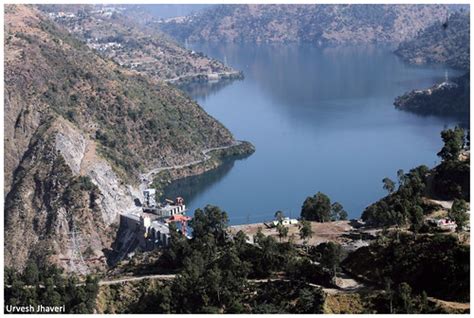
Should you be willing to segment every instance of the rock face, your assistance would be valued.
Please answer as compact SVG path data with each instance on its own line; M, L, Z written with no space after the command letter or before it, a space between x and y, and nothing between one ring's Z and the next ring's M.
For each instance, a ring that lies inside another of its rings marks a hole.
M141 196L138 192L139 175L149 169L165 165L181 164L201 158L204 149L235 144L235 140L227 129L207 114L194 102L173 87L123 68L113 62L98 55L31 5L5 5L5 194L5 265L21 270L29 258L58 264L68 270L84 273L105 267L105 257L116 232L119 214L134 209L133 199Z
M445 19L436 22L417 34L413 39L401 43L395 53L410 63L421 64L431 63L438 64L443 63L455 68L468 70L470 65L470 21L469 12L457 12Z
M60 119L53 119L39 126L39 132L31 140L27 150L15 172L11 190L6 197L5 208L5 265L21 269L27 260L31 258L41 262L51 262L56 263L68 269L77 271L84 274L93 269L103 268L104 262L93 262L87 263L89 259L97 259L104 255L102 250L111 243L111 228L107 227L102 217L99 205L102 199L100 191L89 178L75 175L60 152L56 150L58 136L62 133ZM75 161L69 161L72 166Z
M107 225L114 223L120 213L128 212L136 209L134 202L134 198L141 198L142 195L138 189L131 186L125 186L122 181L113 170L112 166L104 159L97 155L96 150L95 141L88 139L78 130L66 121L62 121L59 125L59 131L56 135L55 142L56 149L62 156L74 175L79 175L88 176L97 187L101 194L101 197L98 203L101 213L102 221Z
M181 40L198 41L233 42L301 42L338 44L353 43L399 43L416 35L418 31L445 17L447 12L448 8L442 5L295 5L255 5L222 5L210 8L202 13L182 19L170 19L161 24L160 28L172 36Z
M468 73L451 81L445 82L435 85L430 88L422 90L413 90L401 96L397 97L394 103L395 107L402 110L405 110L424 115L440 115L444 116L449 115L459 117L465 121L469 121L470 101L470 75Z

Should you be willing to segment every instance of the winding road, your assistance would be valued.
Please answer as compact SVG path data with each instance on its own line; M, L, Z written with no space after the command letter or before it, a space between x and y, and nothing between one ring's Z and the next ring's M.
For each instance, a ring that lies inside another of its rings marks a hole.
M243 141L235 141L231 144L226 146L222 146L218 147L208 148L202 151L203 159L193 161L185 164L177 165L162 167L155 168L144 174L140 174L140 180L142 181L140 185L140 191L142 192L149 186L152 181L153 175L157 174L163 171L175 169L180 169L199 164L211 159L211 156L207 154L213 151L226 149L241 145Z
M122 283L129 282L139 281L147 279L160 280L171 280L173 279L177 276L173 274L157 274L153 275L149 275L134 277L126 277L118 279L110 280L102 280L98 282L98 286L111 285L118 284Z

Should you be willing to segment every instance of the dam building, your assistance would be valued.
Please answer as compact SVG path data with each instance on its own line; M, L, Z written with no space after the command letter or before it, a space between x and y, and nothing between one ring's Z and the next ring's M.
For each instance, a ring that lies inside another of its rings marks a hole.
M118 260L123 258L136 250L137 248L143 251L149 251L161 246L168 246L170 241L170 234L169 223L178 223L183 234L186 235L187 223L191 218L184 215L186 211L183 198L178 196L174 201L166 199L162 204L156 202L156 189L147 189L143 192L144 196L144 200L141 211L120 214L120 225L114 249L118 252Z

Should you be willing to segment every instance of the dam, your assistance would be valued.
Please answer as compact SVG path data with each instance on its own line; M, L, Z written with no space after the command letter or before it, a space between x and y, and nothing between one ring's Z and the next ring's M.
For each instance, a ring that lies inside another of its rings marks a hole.
M174 201L166 199L164 203L156 203L156 194L155 189L147 189L143 192L144 196L144 200L141 211L125 213L121 214L118 232L114 246L114 250L116 254L111 263L116 263L128 256L132 256L135 250L146 251L150 251L156 248L168 246L171 238L170 229L170 223L178 223L182 233L186 236L187 230L187 222L192 218L185 216L186 208L183 197L177 197Z

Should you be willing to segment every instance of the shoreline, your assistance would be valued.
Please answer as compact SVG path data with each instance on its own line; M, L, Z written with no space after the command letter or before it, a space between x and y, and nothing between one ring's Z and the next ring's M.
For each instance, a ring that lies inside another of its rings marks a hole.
M194 83L201 83L217 81L228 80L240 80L244 79L244 75L242 71L226 71L224 72L206 73L202 73L187 75L180 76L173 78L169 79L165 79L164 82L167 83L180 86L180 85L184 85Z
M249 156L255 152L255 148L249 141L240 141L236 140L232 145L202 150L203 157L205 158L182 165L153 169L147 173L141 175L142 182L140 185L140 189L151 186L156 189L158 193L162 192L167 185L184 178L203 174L209 171L217 168L222 165L224 161L233 158L237 159Z

